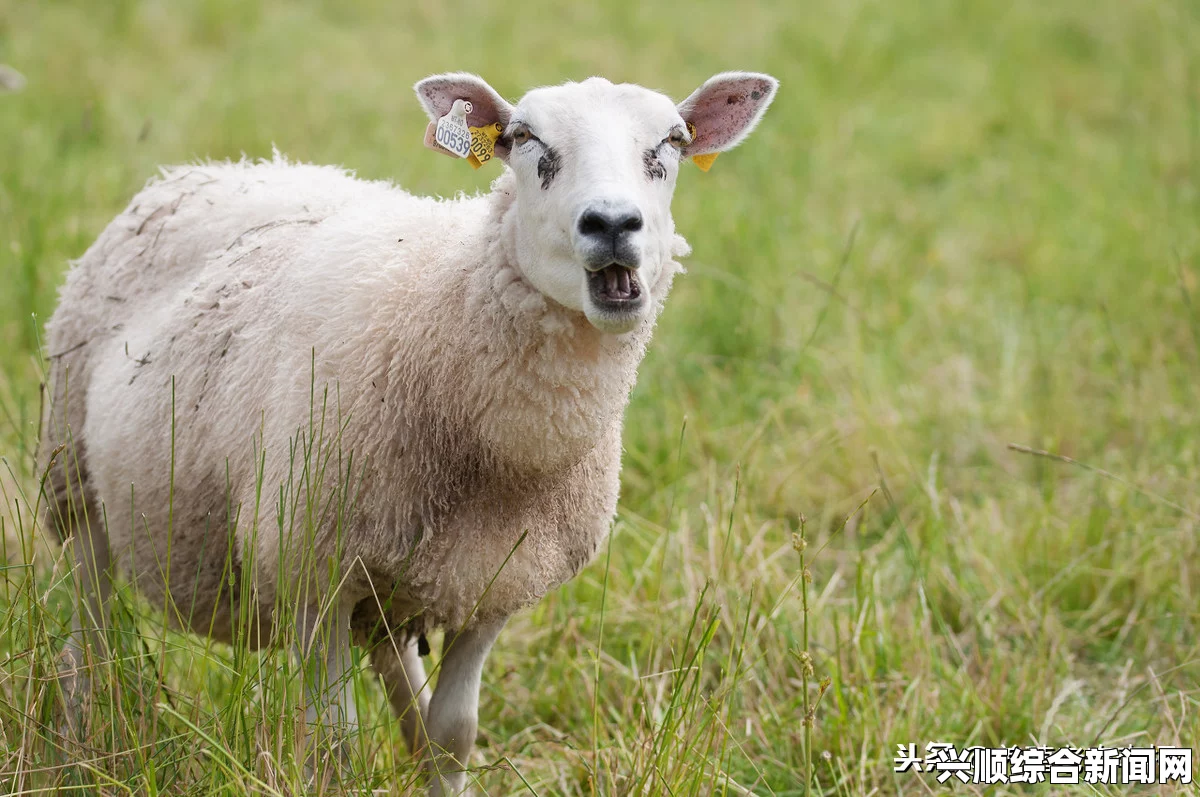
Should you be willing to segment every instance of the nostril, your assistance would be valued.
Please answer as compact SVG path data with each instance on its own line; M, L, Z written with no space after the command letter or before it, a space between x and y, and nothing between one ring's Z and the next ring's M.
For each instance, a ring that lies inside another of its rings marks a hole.
M628 232L635 232L641 230L643 226L643 218L640 212L635 211L622 219L619 225L621 230Z
M579 221L579 230L581 234L586 236L603 235L608 234L611 228L609 220L601 213L594 211L590 211L583 214Z

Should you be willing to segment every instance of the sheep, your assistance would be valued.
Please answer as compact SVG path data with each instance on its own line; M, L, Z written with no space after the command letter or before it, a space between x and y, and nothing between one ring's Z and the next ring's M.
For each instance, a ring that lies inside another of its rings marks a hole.
M509 617L574 576L591 560L609 531L618 498L623 413L646 345L688 245L675 231L670 206L680 166L690 156L704 165L748 136L776 94L777 80L765 74L733 72L715 75L680 104L648 88L596 79L531 90L514 106L476 75L452 72L423 79L414 88L431 121L427 145L444 151L433 129L446 116L496 135L491 153L504 164L489 193L447 200L411 195L388 183L363 181L339 168L291 163L277 152L271 160L203 163L164 169L105 230L70 271L45 334L51 367L40 457L48 473L46 522L72 550L83 600L64 654L63 682L76 714L89 687L83 668L85 645L99 646L114 573L132 582L183 629L256 648L271 643L277 617L290 617L306 668L306 722L344 738L356 725L349 675L351 643L370 645L370 661L382 680L411 751L423 754L432 794L462 793L476 728L483 661ZM430 694L421 660L427 632L446 630L436 689ZM297 531L293 509L308 502L321 510Z

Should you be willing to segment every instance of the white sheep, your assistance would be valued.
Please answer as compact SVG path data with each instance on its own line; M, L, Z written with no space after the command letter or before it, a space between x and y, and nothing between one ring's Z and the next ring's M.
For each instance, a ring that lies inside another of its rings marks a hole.
M598 78L532 91L513 106L477 76L454 72L418 82L417 96L435 123L465 99L469 126L500 133L494 153L506 165L487 195L449 200L413 196L387 183L360 181L338 168L269 161L171 167L137 195L71 270L46 334L52 375L41 453L50 470L48 521L72 547L86 604L68 648L65 682L71 695L86 694L82 644L102 641L82 629L102 625L113 570L134 582L182 626L227 642L240 633L253 648L269 642L277 598L285 595L310 667L308 720L354 726L354 705L348 677L350 640L374 642L372 657L413 751L426 749L433 793L460 793L476 732L480 671L506 619L572 577L591 559L609 530L617 501L623 412L654 323L688 245L675 233L669 205L683 160L727 150L747 136L771 102L778 83L766 74L717 74L678 106L661 93ZM419 654L426 630L447 629L437 686L430 700Z

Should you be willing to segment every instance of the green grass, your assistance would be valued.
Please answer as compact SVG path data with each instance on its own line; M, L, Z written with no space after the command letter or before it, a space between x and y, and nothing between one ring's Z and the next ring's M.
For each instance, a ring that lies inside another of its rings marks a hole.
M801 794L810 757L818 794L926 794L918 776L891 773L896 744L1196 745L1200 716L1200 7L1185 0L975 0L646 4L316 3L223 0L0 3L0 58L29 77L24 92L0 96L0 472L5 569L0 574L0 792L90 782L106 793L295 793L304 775L292 752L296 686L283 655L253 656L164 631L161 617L124 591L91 757L80 771L62 768L50 744L54 659L74 599L64 560L31 527L41 329L64 271L161 163L281 152L438 194L482 188L495 176L422 150L423 117L409 86L422 75L454 68L480 72L504 93L593 74L644 83L681 98L717 70L762 69L781 78L781 95L749 142L704 173L685 170L676 195L675 222L696 250L666 309L627 416L621 509L610 547L579 577L509 625L485 671L476 777L485 794ZM367 669L360 679L359 787L406 792L415 773ZM809 624L804 632L800 558L791 540L806 515ZM816 707L808 752L804 716L825 677L831 682ZM1087 466L1010 449L1008 442L1054 452ZM1118 794L1123 787L1077 787L1075 794Z

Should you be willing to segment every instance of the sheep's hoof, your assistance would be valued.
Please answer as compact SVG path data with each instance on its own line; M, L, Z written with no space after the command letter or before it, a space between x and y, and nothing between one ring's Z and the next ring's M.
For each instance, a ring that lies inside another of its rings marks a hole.
M432 764L427 764L427 770L429 788L428 793L429 797L471 797L476 793L471 787L465 771L452 764L454 769L447 768L444 763L439 773Z

